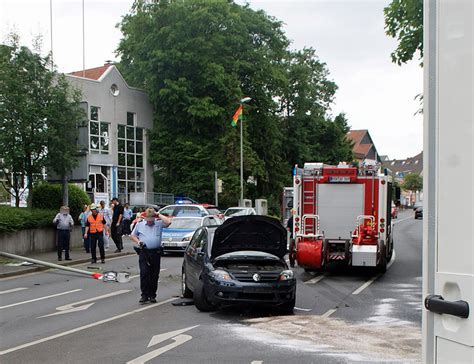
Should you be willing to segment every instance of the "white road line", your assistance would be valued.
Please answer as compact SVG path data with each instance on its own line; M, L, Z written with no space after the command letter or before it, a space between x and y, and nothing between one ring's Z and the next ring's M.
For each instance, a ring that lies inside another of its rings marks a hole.
M361 286L355 290L352 294L354 295L358 295L359 294L366 288L382 275L383 274L378 274L366 282Z
M145 307L137 309L118 315L102 320L98 321L63 332L47 337L27 343L11 348L1 351L0 350L0 355L4 355L13 352L58 338L81 331L109 322L125 317L132 315L132 314L141 312L173 301L178 299L178 297L175 297L159 302L155 304L151 304Z
M326 318L330 316L335 312L338 310L336 309L331 309L329 310L325 313L322 315L321 316L322 318Z
M324 274L321 275L311 279L304 282L306 284L315 284L322 280L326 275Z
M47 296L41 297L35 299L19 302L17 303L4 306L0 306L0 309L21 305L28 303L34 302L42 300L59 296L64 295L71 293L77 292L83 290L81 289L76 289L74 290L68 291L60 293Z
M184 334L185 335L178 335L170 340L174 340L174 343L169 344L165 346L150 352L128 362L125 364L143 364L168 351L192 339L192 336Z
M296 310L301 310L299 311L309 312L313 310L311 309L303 308L295 307L293 308Z
M257 361L252 361L251 364L263 364L263 361L259 361L255 360Z
M2 291L0 291L0 295L4 294L11 293L24 290L28 289L29 288L19 287L21 288L16 288L8 290Z

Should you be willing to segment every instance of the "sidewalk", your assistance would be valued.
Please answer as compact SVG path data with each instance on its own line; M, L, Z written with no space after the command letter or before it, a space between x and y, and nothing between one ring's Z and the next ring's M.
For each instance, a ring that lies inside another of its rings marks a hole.
M65 266L70 266L85 263L90 263L91 259L91 254L85 252L85 250L81 248L75 248L70 251L71 261L65 261L63 252L63 260L59 262L57 258L57 252L55 251L48 252L29 255L27 257ZM3 278L26 274L34 272L49 270L51 268L35 264L22 266L8 266L7 263L20 263L18 261L0 256L0 279ZM123 236L123 243L124 249L119 253L113 253L116 249L115 244L111 240L109 250L105 252L105 259L116 257L136 254L133 248L133 244L130 238ZM100 257L98 247L97 249L97 256L100 263ZM102 266L98 262L97 267Z

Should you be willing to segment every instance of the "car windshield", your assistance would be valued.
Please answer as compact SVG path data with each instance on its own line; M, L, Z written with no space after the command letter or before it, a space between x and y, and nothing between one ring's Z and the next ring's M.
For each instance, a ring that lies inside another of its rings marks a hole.
M237 216L246 215L246 209L229 209L225 212L225 216Z
M213 215L217 215L221 214L221 211L217 210L219 209L213 208L206 208L206 210L207 210L209 214Z
M176 207L174 211L173 216L201 216L203 215L202 210L195 206L178 206L180 207Z
M175 229L196 229L201 226L201 221L203 220L196 218L189 218L183 219L179 218L175 218L173 219L172 219L171 223L168 228Z

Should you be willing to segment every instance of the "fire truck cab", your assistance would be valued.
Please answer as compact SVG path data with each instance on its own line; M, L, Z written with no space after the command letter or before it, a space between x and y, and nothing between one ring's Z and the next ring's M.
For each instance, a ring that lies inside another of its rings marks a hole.
M392 184L391 177L380 173L380 163L370 160L365 160L357 166L341 163L337 166L331 166L320 163L307 163L301 168L296 165L293 172L294 192L294 217L293 232L294 240L290 245L290 263L296 262L306 270L323 270L329 262L338 261L350 266L376 267L383 273L393 254L393 226L391 213L392 193Z

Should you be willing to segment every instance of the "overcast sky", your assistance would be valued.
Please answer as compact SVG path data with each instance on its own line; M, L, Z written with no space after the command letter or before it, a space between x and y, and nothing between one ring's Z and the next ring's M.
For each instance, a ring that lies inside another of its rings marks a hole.
M287 36L292 42L292 48L314 47L321 61L326 63L332 78L339 87L332 113L345 112L352 129L368 129L380 154L399 159L413 156L422 150L422 116L414 116L420 105L413 98L423 90L423 73L416 60L400 67L390 62L390 53L396 46L396 41L386 36L384 32L383 8L391 1L387 0L250 0L250 5L256 9L262 9L283 22ZM130 9L133 0L85 0L85 37L86 43L85 62L86 68L100 66L107 60L117 60L114 52L122 34L115 26ZM53 49L54 61L61 72L70 72L82 69L82 0L53 0ZM2 42L12 30L19 34L24 44L30 45L33 35L43 34L43 48L46 53L50 50L50 0L0 0L0 35Z

